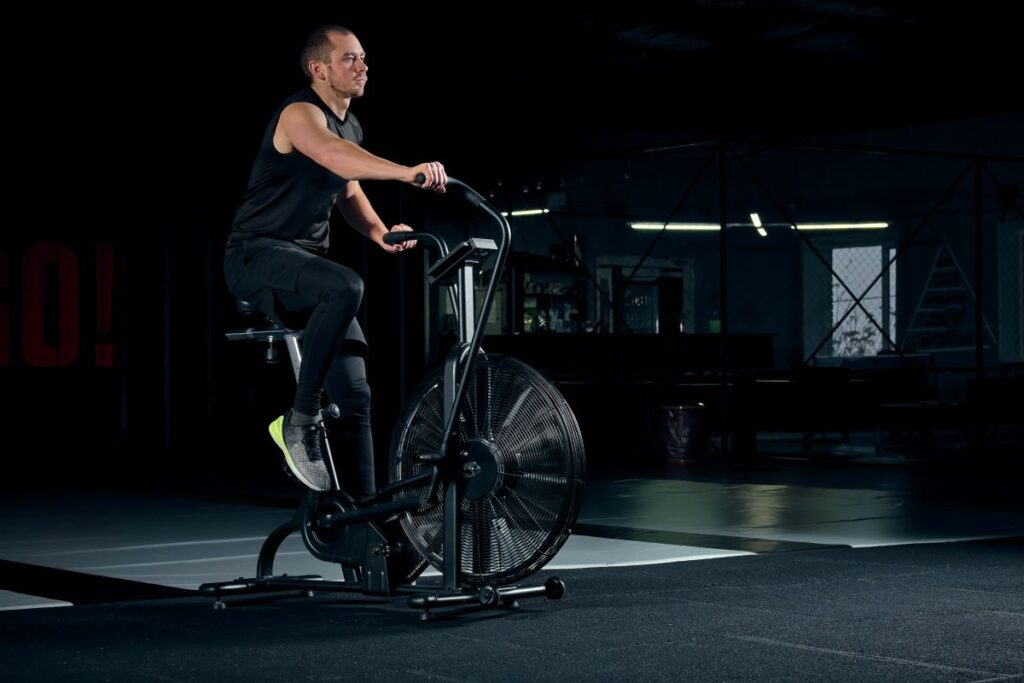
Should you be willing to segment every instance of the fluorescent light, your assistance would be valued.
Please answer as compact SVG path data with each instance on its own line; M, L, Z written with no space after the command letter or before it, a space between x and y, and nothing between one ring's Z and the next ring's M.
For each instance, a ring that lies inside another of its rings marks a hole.
M753 224L759 236L763 237L767 237L767 232L763 226L760 218L757 213L751 213L750 216Z
M875 230L888 228L889 224L885 222L841 223L822 223L814 224L810 223L795 225L784 223L763 223L757 213L751 213L751 223L727 223L726 227L730 228L739 227L754 227L761 237L767 236L766 226L782 226L789 225L790 229L811 230ZM720 231L720 225L716 223L650 222L630 222L629 226L635 230L658 231L662 230L681 231Z
M863 223L826 223L816 224L804 223L797 225L790 225L791 229L808 230L857 230L884 229L888 228L888 222L867 222Z
M533 216L547 214L549 213L549 209L543 209L516 210L509 212L501 212L501 215L507 217L514 217Z
M629 224L632 229L639 230L656 230L691 231L717 231L721 228L718 224L706 223L679 223L631 222Z

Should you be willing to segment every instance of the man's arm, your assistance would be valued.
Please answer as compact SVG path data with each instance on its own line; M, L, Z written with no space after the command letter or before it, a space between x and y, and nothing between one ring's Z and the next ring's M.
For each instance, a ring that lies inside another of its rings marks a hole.
M416 246L416 240L409 241L396 245L388 245L383 242L383 236L390 231L379 217L363 191L358 181L351 180L347 184L344 193L339 196L336 203L343 217L351 226L390 253L398 252ZM408 231L412 229L408 226L401 224L393 227L395 231Z
M324 112L312 104L300 102L291 104L282 112L274 137L274 146L280 152L285 154L296 150L343 178L351 180L398 180L426 188L442 189L446 180L441 164L433 162L407 167L373 155L352 142L344 140L329 130ZM416 182L418 174L423 174L427 181L421 185Z
M352 227L383 247L382 236L390 231L379 217L361 188L358 181L350 181L346 186L344 193L338 197L337 205L343 217Z

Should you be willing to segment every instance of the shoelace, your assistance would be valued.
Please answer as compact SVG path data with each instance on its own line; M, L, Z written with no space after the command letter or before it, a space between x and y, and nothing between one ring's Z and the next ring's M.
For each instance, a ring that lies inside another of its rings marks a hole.
M317 461L322 459L320 440L320 428L316 425L303 425L301 433L302 444L310 461Z

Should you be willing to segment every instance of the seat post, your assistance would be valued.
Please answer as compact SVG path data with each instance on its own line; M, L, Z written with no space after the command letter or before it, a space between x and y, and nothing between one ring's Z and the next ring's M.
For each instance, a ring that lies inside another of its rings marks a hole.
M246 340L266 341L268 345L265 358L268 363L277 363L275 343L283 338L288 351L294 376L297 384L301 365L301 341L304 331L300 329L288 329L281 322L263 313L258 306L249 301L242 299L236 299L236 309L243 317L251 319L256 318L261 321L244 329L228 331L225 335L229 341Z
M289 355L296 383L298 383L302 357L300 340L304 331L300 330L285 334L284 338Z

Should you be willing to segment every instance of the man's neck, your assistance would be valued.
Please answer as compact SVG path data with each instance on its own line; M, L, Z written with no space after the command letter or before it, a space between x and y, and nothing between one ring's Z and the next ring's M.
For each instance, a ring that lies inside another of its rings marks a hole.
M311 87L328 107L339 119L344 120L352 98L340 97L330 89L330 87L319 82L314 82Z

